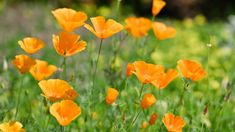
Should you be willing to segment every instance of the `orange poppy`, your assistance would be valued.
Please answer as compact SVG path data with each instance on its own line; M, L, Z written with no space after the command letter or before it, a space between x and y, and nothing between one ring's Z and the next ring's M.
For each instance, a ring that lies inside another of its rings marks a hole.
M80 37L79 35L74 34L66 32L62 32L58 35L60 36L54 35L53 36L53 44L55 49L57 53L65 57L71 56L79 52L83 51L86 47L86 42L84 41L79 41Z
M148 127L148 122L144 121L142 124L141 128L144 129Z
M63 101L52 104L52 106L50 106L50 111L51 115L53 115L59 123L59 124L63 126L67 126L69 124L81 114L81 110L79 106L74 102L70 100L63 100Z
M60 8L58 9L57 9L53 11L52 12L52 13L57 20L58 22L64 30L70 32L74 30L79 27L83 26L85 21L87 20L87 15L83 12L78 12L72 9L64 8Z
M106 99L106 103L110 105L114 102L115 102L116 98L118 97L119 93L116 89L112 88L108 88L107 93Z
M195 61L189 60L180 60L177 62L178 64L177 68L180 70L184 77L190 79L194 81L197 81L203 79L206 75L206 73L202 67L201 64Z
M155 121L156 121L158 116L157 113L153 113L150 118L149 121L149 122L150 125L154 125Z
M134 65L130 63L128 63L126 71L126 75L127 77L131 76L134 70Z
M166 127L169 132L182 132L182 128L184 127L186 123L185 122L180 116L176 116L171 113L166 113L164 117L163 116L162 121Z
M135 37L142 37L147 35L147 33L151 27L152 24L150 20L146 18L141 17L139 18L134 17L130 17L126 19L125 20L126 25L125 27L128 32Z
M132 64L134 65L134 69L133 73L136 75L140 82L142 82L144 84L150 83L154 80L155 80L157 76L159 76L163 71L164 73L164 67L160 65L156 65L147 63L143 61L136 61Z
M31 37L27 37L22 40L18 41L18 43L23 50L28 53L31 54L35 53L41 49L45 46L45 44L42 40L35 38Z
M155 16L158 14L159 14L159 13L166 4L164 1L160 0L153 0L152 9L152 15Z
M158 89L162 89L164 88L172 81L178 76L178 72L176 70L172 69L171 69L167 71L167 73L162 72L159 76L155 78L156 79L151 82L155 87L157 87Z
M35 60L31 58L26 55L16 55L14 60L12 62L15 67L23 74L29 71L32 66L36 64Z
M43 97L44 96L48 99L52 101L56 101L60 99L66 99L73 100L79 95L76 92L66 81L58 79L51 79L47 80L43 80L38 83L43 93Z
M151 25L153 26L153 30L155 35L159 40L163 40L174 37L176 33L176 30L174 28L166 26L165 24L159 22L155 22Z
M152 105L157 101L155 97L153 96L155 95L149 94L145 94L141 102L141 107L144 109L146 109Z
M3 132L25 132L25 129L21 128L24 126L19 122L13 121L9 122L0 124L0 130Z
M91 21L94 27L94 28L91 26L87 24L84 25L85 29L86 28L99 38L104 39L109 37L119 32L123 29L123 26L119 23L112 19L108 19L107 22L103 16L98 16L96 17L91 18Z
M53 74L57 69L57 67L53 65L47 65L49 64L45 61L40 60L36 60L36 65L32 66L32 69L31 67L30 72L35 79L39 81L40 81L47 78Z

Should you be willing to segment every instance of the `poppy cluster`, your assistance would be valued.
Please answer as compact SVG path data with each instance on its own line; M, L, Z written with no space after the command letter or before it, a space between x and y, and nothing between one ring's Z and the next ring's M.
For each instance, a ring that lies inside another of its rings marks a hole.
M52 14L55 18L62 29L63 30L57 34L52 34L52 41L55 51L66 60L66 58L74 55L85 50L87 45L87 41L80 40L82 37L74 32L78 28L84 27L92 33L98 38L102 40L111 37L124 29L134 37L139 38L147 36L150 29L153 29L154 34L159 40L163 40L174 37L176 33L175 29L160 22L155 22L143 17L130 17L125 20L126 25L124 26L112 19L106 19L102 16L99 16L90 18L92 25L86 23L87 17L86 13L67 8L60 8L52 11ZM47 45L42 40L34 37L26 37L18 42L20 47L29 55L22 54L16 55L12 62L13 65L18 69L21 74L30 73L34 79L38 81L38 85L42 91L42 95L46 100L51 102L49 110L50 114L54 117L61 126L67 126L81 114L81 109L75 100L78 96L77 89L73 88L66 80L66 75L64 79L48 79L58 70L57 66L50 64L46 61L33 58L34 57L31 56ZM129 79L134 74L142 85L140 93L140 99L139 106L141 110L145 110L154 105L158 101L154 94L150 93L146 93L142 94L145 85L149 84L153 86L158 90L163 90L175 79L180 75L192 81L198 81L204 78L206 73L199 62L192 60L179 60L177 63L177 69L171 69L167 70L163 65L148 63L144 61L136 61L127 64L126 75ZM181 117L167 112L162 119L162 121L168 131L182 131L182 129L186 123ZM0 130L5 131L23 132L22 124L18 122L9 122L7 123L0 124ZM107 88L107 91L105 101L107 105L112 105L117 99L119 95L119 91L115 88ZM152 11L153 17L157 16L166 4L163 0L153 0ZM146 128L148 125L154 125L159 115L155 112L150 117L148 122L146 121L142 124L142 128ZM98 54L97 63L98 63L99 56Z

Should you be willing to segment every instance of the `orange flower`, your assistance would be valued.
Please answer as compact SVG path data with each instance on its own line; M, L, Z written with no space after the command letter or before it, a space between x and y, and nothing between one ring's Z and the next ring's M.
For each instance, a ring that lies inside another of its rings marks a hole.
M58 9L57 9L53 11L52 12L52 13L57 20L58 22L64 30L70 32L74 30L79 27L83 26L85 21L87 20L87 15L83 12L78 12L72 9L64 8L60 8Z
M20 122L12 121L10 122L0 124L0 130L3 132L24 132L26 131L22 128L23 126Z
M158 14L159 14L159 13L166 4L164 1L160 0L153 0L152 9L152 15L155 16Z
M32 69L31 67L30 72L35 79L39 81L40 81L47 78L53 74L57 69L57 67L53 65L47 65L49 64L45 61L40 60L36 60L36 65L32 66Z
M159 76L163 71L164 73L164 67L160 65L156 65L147 63L143 61L137 61L133 63L134 67L134 69L133 73L136 75L140 82L142 82L144 84L150 83L154 80L155 80L157 76Z
M154 22L153 25L153 30L155 35L159 40L163 40L174 37L176 33L176 30L174 28L166 26L165 24L158 22Z
M164 88L172 81L178 76L178 72L176 71L177 70L171 69L167 71L167 73L162 72L164 73L162 73L151 82L153 85L159 89L163 89Z
M32 66L36 64L36 63L34 59L32 59L26 55L16 55L14 60L12 62L15 67L23 74L29 71Z
M206 73L198 62L190 60L180 60L177 62L178 64L177 68L180 70L184 77L190 79L194 81L197 81L203 79L206 75Z
M62 32L58 35L60 36L54 35L53 36L53 42L54 48L55 48L57 53L65 57L71 56L77 53L78 52L79 52L83 51L86 47L86 42L84 41L79 41L80 37L79 35L74 34L66 32Z
M71 123L71 121L75 119L81 114L81 110L79 106L74 102L70 100L63 100L63 101L52 104L52 106L50 106L50 111L51 115L52 115L56 118L60 125L65 126L66 126Z
M106 22L105 19L103 16L99 16L91 18L91 21L94 27L93 29L90 25L86 24L83 26L86 28L94 34L99 38L104 39L109 37L117 33L123 29L123 26L119 23L112 19L108 19Z
M156 121L158 116L157 113L153 113L150 118L149 121L149 122L150 125L154 125L155 121Z
M141 37L146 36L148 31L151 27L152 24L150 20L146 18L141 17L139 18L134 17L130 17L126 19L125 20L126 25L125 27L127 31L135 37Z
M148 122L144 121L142 124L141 128L143 129L147 128L148 124Z
M134 65L130 63L128 63L126 71L126 75L127 77L131 76L134 70Z
M144 109L146 109L152 105L157 101L155 97L153 96L155 95L149 94L145 94L141 102L141 107Z
M45 44L42 40L35 38L31 37L27 37L22 40L18 41L18 43L23 50L28 53L31 54L35 53L41 49L45 46Z
M58 79L50 79L48 80L43 80L38 83L43 93L43 97L44 96L48 99L52 101L56 101L60 99L68 99L72 100L76 98L78 95L74 89L73 91L73 89L66 81Z
M170 113L166 113L164 117L163 116L162 121L166 127L169 132L182 132L182 128L184 127L186 123L185 122L180 116L176 116Z
M110 105L114 102L115 102L116 98L118 97L119 93L116 89L112 88L108 88L107 93L106 99L106 103Z

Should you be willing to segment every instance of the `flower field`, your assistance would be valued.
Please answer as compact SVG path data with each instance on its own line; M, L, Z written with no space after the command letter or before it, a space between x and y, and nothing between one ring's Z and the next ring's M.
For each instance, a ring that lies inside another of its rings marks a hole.
M0 25L0 124L0 131L7 132L66 132L89 131L145 131L149 132L156 131L166 131L170 132L193 131L231 132L235 130L235 99L234 95L235 67L235 16L231 16L225 21L209 21L202 15L197 15L193 18L186 18L182 20L160 17L160 13L168 4L162 0L152 0L151 11L148 16L138 16L131 13L123 13L122 1L118 0L109 8L98 8L91 11L92 7L61 7L27 4L20 4L14 7L5 7L0 13L1 20Z

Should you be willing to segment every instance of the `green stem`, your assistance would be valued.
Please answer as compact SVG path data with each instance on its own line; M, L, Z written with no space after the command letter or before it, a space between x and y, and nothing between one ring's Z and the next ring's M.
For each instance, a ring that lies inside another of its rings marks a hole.
M20 75L20 84L19 91L17 99L17 104L16 108L15 119L16 119L18 114L19 108L19 106L21 102L21 98L19 98L23 95L21 95L22 89L23 77L24 76Z
M133 126L138 118L142 110L141 108L135 117L132 121L132 122L130 126Z
M64 57L63 60L62 66L64 74L64 79L66 79L67 72L66 67L66 57Z
M141 100L141 96L143 92L144 84L142 84L140 91L139 99Z
M64 132L64 126L60 126L60 131L63 132Z

